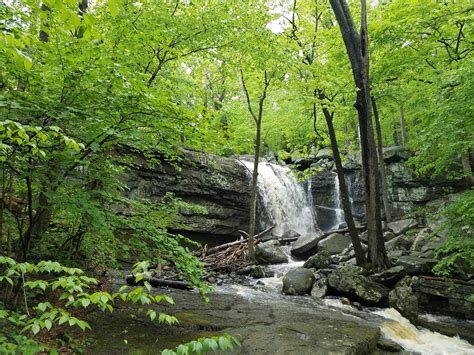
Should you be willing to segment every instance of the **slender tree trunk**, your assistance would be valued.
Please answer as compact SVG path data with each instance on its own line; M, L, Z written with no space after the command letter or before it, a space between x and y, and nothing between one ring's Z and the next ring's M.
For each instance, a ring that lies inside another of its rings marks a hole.
M376 101L374 96L371 97L374 118L376 127L377 139L377 146L381 186L381 191L384 208L386 220L388 224L391 220L391 214L388 196L387 180L386 176L386 172L383 155L383 146L381 129L377 106Z
M354 250L355 254L356 262L358 266L364 266L366 263L366 257L359 238L353 217L350 202L349 195L346 184L340 155L338 147L337 140L333 124L333 114L329 113L328 109L323 107L323 113L325 117L327 125L335 164L339 183L340 195L342 205L345 219L349 232Z
M248 245L249 257L252 263L256 262L255 258L254 239L256 224L256 206L258 194L257 186L258 180L258 164L260 155L261 135L261 128L264 104L267 95L267 91L275 72L268 74L266 70L264 72L264 86L259 100L258 111L256 115L253 109L245 80L242 68L240 71L242 87L247 103L248 110L256 125L255 149L254 160L254 167L252 177L251 198Z
M382 231L380 204L380 198L377 155L372 122L370 90L369 83L369 60L366 4L366 0L361 0L361 24L360 35L357 31L348 5L345 0L329 0L332 7L341 31L348 55L350 60L355 83L357 88L357 99L355 104L358 114L361 142L362 164L365 184L366 214L369 244L369 261L378 267L383 268L389 265L386 254Z
M407 132L405 122L404 111L404 107L403 103L400 103L400 126L401 130L402 146L406 146L407 144Z

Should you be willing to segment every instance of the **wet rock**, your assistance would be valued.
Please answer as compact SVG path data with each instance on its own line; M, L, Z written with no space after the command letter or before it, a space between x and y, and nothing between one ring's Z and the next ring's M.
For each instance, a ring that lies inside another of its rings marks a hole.
M411 321L415 321L418 316L418 300L417 296L413 292L411 286L411 279L407 277L398 283L399 284L390 292L389 297L389 306L397 310L405 317Z
M281 237L284 239L289 238L298 238L300 235L301 234L295 231L290 229L284 232Z
M328 279L329 287L338 293L345 295L350 298L361 302L362 304L369 305L385 306L388 302L389 288L377 283L362 275L362 268L351 266L344 266L332 272Z
M308 259L304 264L303 267L305 268L309 268L322 269L326 268L331 264L332 260L331 261L331 256L328 251L322 250Z
M465 282L453 279L443 278L431 278L419 277L413 284L412 288L418 296L419 304L422 309L429 312L435 312L462 318L474 319L474 302L468 298L474 293L474 282Z
M393 341L389 339L384 338L380 338L377 343L377 348L385 352L392 353L396 353L398 354L403 352L403 347Z
M409 218L411 219L405 219L396 221L389 223L388 224L388 229L392 231L395 235L399 235L417 226L418 224L416 220Z
M406 275L406 272L403 266L395 266L390 268L379 273L374 274L370 276L370 278L379 283L388 286L392 285L402 278Z
M315 232L317 233L300 236L296 241L292 243L291 248L291 254L299 258L306 258L312 255L316 252L318 243L322 237L322 232Z
M279 242L274 240L273 240L258 244L255 248L255 254L257 262L261 264L275 264L284 263L288 262L288 258L285 254L280 246Z
M317 280L316 281L313 285L310 293L312 297L320 298L324 298L327 295L328 291L328 281L326 277L322 277Z
M310 270L303 268L297 268L287 272L283 279L283 284L282 293L290 295L300 295L309 294L313 285L315 281L314 274Z
M406 271L408 275L431 274L432 272L432 268L436 265L437 261L436 259L430 259L422 258L414 256L400 256L396 262L396 266L397 265L403 266Z
M335 270L333 269L326 268L324 269L319 270L320 273L324 275L328 275L330 274Z
M245 268L238 271L238 274L241 275L248 275L256 279L262 278L265 277L265 273L263 268L259 265L252 265L245 267Z
M324 239L319 241L318 246L318 251L327 251L332 255L340 253L351 244L351 240L349 236L339 233L335 233L330 235Z

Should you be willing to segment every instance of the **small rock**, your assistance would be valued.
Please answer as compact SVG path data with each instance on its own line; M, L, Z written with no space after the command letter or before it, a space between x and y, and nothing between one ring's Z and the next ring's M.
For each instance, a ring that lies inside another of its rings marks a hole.
M379 273L374 274L370 276L370 278L377 282L387 286L394 284L397 281L405 276L406 274L405 270L403 266L395 266L390 268Z
M265 273L263 268L261 266L257 265L253 265L249 273L250 276L256 279L264 278L265 277Z
M261 264L275 264L284 263L288 262L288 258L283 251L280 246L279 242L274 240L273 240L258 244L255 249L255 254L257 262Z
M388 229L392 231L395 235L399 235L417 226L418 224L416 220L410 218L410 219L399 220L394 222L388 223Z
M211 283L216 283L217 279L216 281L216 278L215 278L211 276L211 277L208 278L208 282Z
M304 264L303 267L305 268L309 268L322 269L328 267L331 263L331 256L328 251L322 250L308 259Z
M314 254L317 249L318 242L322 239L322 232L315 232L317 233L300 236L296 241L292 243L291 250L291 254L295 256L295 257L306 258Z
M321 277L313 284L310 295L317 298L321 298L325 297L328 291L328 282L326 277Z
M319 241L318 246L318 251L324 251L322 250L328 251L332 255L340 253L351 244L351 240L349 236L339 233L335 233L330 235L324 239Z
M402 256L396 261L396 265L400 265L404 267L408 275L427 274L432 274L432 269L438 261L436 259L432 259L422 258L414 256Z
M284 239L289 238L296 238L300 236L300 233L299 233L291 229L284 232L281 237Z
M315 278L312 272L307 269L303 268L297 268L287 272L283 279L283 284L282 293L290 295L302 295L310 293L312 287L315 281Z

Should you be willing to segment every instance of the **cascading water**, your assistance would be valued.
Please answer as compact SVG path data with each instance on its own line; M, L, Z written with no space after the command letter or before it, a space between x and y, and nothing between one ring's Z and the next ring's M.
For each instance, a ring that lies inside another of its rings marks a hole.
M344 213L341 207L340 194L340 188L339 181L338 177L336 173L334 173L334 186L335 192L334 190L335 211L335 223L332 229L338 229L340 224L344 223Z
M293 230L301 234L307 234L315 232L313 209L310 203L303 187L292 174L289 168L261 161L258 165L258 185L262 203L270 219L271 224L275 225L273 232L280 235L286 231ZM243 163L251 173L253 170L253 162L243 161Z

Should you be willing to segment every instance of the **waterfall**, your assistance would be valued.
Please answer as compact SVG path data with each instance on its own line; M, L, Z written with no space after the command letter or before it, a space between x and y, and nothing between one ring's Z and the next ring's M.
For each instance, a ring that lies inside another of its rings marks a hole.
M274 232L280 235L289 230L293 230L301 234L309 234L315 232L313 209L309 199L303 187L292 174L289 168L261 161L258 165L258 184L261 201L268 215L271 224L275 225ZM243 165L251 172L253 171L253 162L242 161Z
M335 223L332 229L338 229L340 224L344 223L345 222L343 209L341 207L339 181L338 177L336 173L334 173L335 178L334 182L334 186L335 192L334 190L335 211Z

